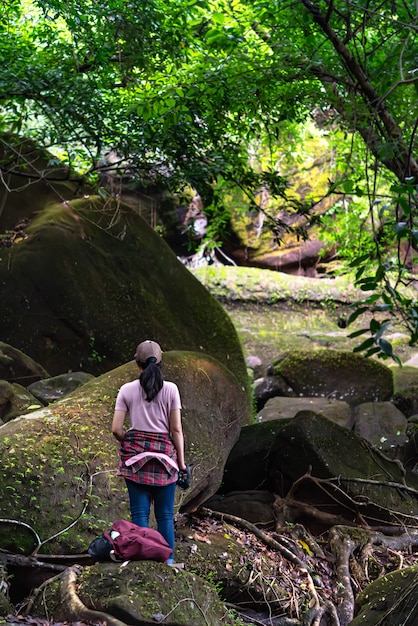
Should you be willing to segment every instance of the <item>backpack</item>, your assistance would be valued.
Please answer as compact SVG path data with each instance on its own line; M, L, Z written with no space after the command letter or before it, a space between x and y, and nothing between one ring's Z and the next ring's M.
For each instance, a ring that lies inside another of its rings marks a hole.
M114 560L118 561L131 560L151 560L163 562L170 556L172 550L162 535L156 530L146 527L141 527L129 521L123 519L114 521L110 530L105 532L102 537L95 539L90 545L88 549L88 553L99 560Z

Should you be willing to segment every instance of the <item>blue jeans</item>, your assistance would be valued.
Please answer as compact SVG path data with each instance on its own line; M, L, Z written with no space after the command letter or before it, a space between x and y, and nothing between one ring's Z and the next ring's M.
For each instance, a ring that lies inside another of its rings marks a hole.
M125 478L128 490L130 502L130 507L132 522L142 527L148 527L149 523L151 500L153 500L154 506L154 511L158 530L173 550L168 559L174 559L174 553L175 536L174 529L174 502L176 482L163 486L143 485Z

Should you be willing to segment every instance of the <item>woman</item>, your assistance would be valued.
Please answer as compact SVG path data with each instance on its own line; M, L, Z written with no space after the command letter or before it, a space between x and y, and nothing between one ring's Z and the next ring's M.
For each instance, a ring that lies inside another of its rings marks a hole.
M119 474L125 478L129 496L132 521L139 526L148 527L151 501L153 501L158 530L173 550L166 563L174 564L174 497L179 470L188 471L184 459L184 441L181 420L181 401L177 386L172 382L165 381L161 372L162 352L158 343L147 340L138 345L134 357L140 372L140 379L124 384L120 389L117 396L112 426L112 433L120 443L120 459ZM125 431L125 419L128 412L131 426Z

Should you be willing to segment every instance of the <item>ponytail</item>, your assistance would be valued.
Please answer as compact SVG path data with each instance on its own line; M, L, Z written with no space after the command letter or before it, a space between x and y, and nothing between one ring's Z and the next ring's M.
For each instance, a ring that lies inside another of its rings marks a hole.
M142 370L139 379L141 387L143 388L146 395L146 399L149 403L155 398L163 386L164 379L161 370L161 360L158 364L155 359L157 358L150 356L145 363L137 361L137 364L141 366Z

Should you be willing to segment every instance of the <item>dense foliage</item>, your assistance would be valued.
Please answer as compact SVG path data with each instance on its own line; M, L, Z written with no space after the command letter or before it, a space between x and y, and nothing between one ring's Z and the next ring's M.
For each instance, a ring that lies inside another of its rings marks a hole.
M363 4L350 0L250 0L106 0L99 3L88 0L3 0L0 15L1 48L0 53L0 130L30 135L90 177L129 163L129 173L142 179L152 179L178 190L187 183L201 194L214 223L228 220L219 189L238 188L247 193L257 211L254 192L264 186L273 195L286 198L286 184L277 161L278 147L288 141L288 130L312 117L331 138L339 131L339 159L329 191L341 195L342 215L360 216L348 230L348 239L356 237L360 223L367 223L365 247L355 246L350 259L366 297L360 311L388 312L388 319L373 319L363 350L391 355L392 348L382 337L393 312L401 313L415 343L418 339L418 304L399 288L409 280L418 234L416 222L417 72L416 50L418 26L417 6L408 0L368 0ZM305 206L288 199L290 209L310 216L312 200ZM14 165L5 161L1 165L4 181ZM394 239L399 244L397 254L387 244ZM261 168L257 154L267 155Z

